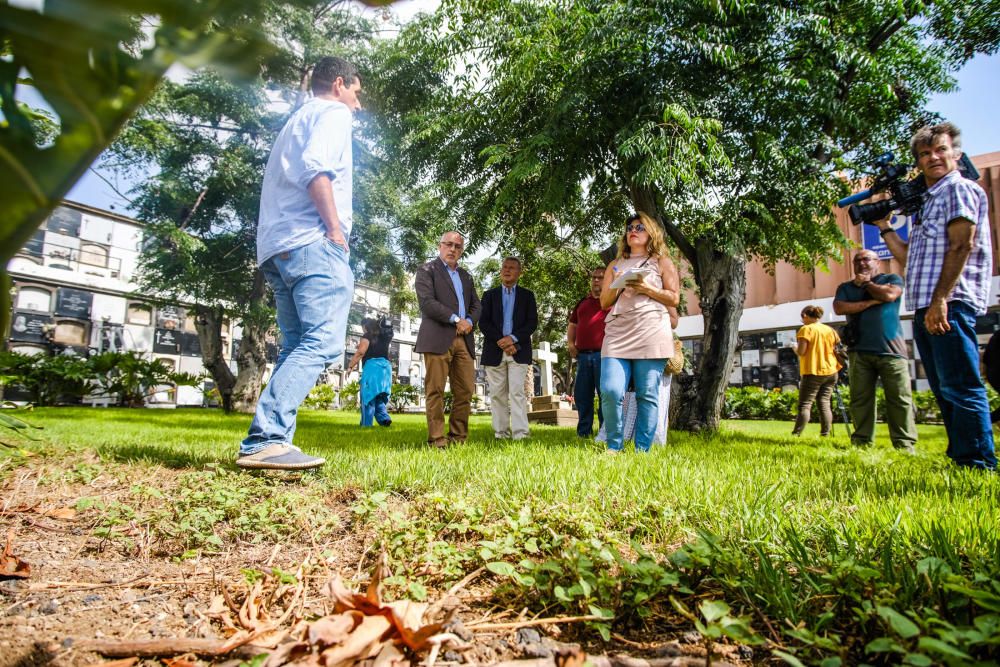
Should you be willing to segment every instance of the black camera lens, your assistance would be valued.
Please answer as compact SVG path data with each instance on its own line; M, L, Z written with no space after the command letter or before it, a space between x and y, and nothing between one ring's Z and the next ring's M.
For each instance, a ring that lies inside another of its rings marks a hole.
M892 212L898 206L894 200L890 199L867 204L858 204L851 206L848 210L851 221L855 226L864 223L873 223L884 218Z

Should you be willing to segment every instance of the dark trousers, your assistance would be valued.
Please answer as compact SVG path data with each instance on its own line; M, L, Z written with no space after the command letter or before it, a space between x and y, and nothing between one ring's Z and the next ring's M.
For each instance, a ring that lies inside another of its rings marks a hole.
M815 400L820 412L821 436L828 436L831 430L833 417L831 405L831 398L837 379L837 373L827 375L802 375L799 390L798 414L793 431L793 435L800 435L810 420L812 404Z
M594 406L594 398L595 394L600 398L601 364L601 355L599 351L580 352L577 357L577 371L574 389L574 400L578 415L577 435L583 437L590 436L593 432ZM603 426L603 411L599 408L598 413L599 424Z
M940 335L932 335L927 331L924 321L927 309L918 309L914 315L914 339L932 391L938 404L948 437L947 455L958 465L992 469L996 467L993 436L987 394L979 373L978 341L975 331L975 309L961 300L947 303L949 331Z

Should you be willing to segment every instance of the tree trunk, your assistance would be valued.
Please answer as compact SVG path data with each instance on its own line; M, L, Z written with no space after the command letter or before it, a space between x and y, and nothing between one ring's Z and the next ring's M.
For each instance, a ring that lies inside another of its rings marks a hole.
M266 335L273 323L273 314L266 304L266 282L259 268L254 271L254 280L246 315L243 319L243 331L239 350L235 352L238 370L238 374L232 392L232 409L237 412L250 413L254 412L261 389L263 376L266 368Z
M224 411L228 413L232 410L231 400L235 379L228 363L224 358L222 336L221 331L224 314L222 306L209 306L197 305L195 323L201 349L203 366L208 370L221 397Z
M740 320L746 291L745 257L726 254L714 249L706 241L696 245L696 273L705 332L702 339L702 354L693 375L676 377L681 400L675 402L677 410L671 419L671 427L689 431L714 430L718 428L722 414L725 392L731 372L733 354L737 347Z
M225 310L220 306L196 306L197 317L195 321L201 347L203 364L210 374L220 394L224 412L234 412L253 413L259 395L266 364L265 347L265 336L271 324L270 312L265 305L265 281L260 270L256 268L247 310L248 315L243 318L243 333L238 350L234 350L233 355L237 365L237 374L233 374L229 364L224 357L221 331Z

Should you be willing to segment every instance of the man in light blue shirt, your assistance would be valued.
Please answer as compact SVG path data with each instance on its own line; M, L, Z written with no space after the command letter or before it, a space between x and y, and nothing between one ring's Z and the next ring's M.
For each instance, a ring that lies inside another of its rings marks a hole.
M355 282L348 261L348 240L352 224L352 113L360 108L361 79L355 66L339 58L325 57L315 65L311 80L313 97L291 115L275 142L264 173L257 236L257 261L274 294L282 341L277 363L259 402L249 432L241 445L236 464L242 468L299 469L320 467L326 460L305 454L293 445L297 410L327 364L343 354L348 312Z
M530 408L525 386L527 375L532 363L531 338L537 327L537 306L534 292L517 284L523 268L518 257L505 257L501 265L500 286L485 291L481 299L482 311L479 326L484 336L481 364L485 369L490 392L492 420L494 436L499 439L523 439L529 437L528 413Z
M442 235L439 244L439 256L419 267L413 282L422 317L415 344L414 351L423 355L425 371L424 383L429 445L440 448L464 442L468 435L468 422L471 411L471 398L475 389L475 344L473 330L480 317L481 307L472 276L457 263L464 252L465 238L455 230ZM451 386L453 401L446 434L444 415L444 389L449 381Z

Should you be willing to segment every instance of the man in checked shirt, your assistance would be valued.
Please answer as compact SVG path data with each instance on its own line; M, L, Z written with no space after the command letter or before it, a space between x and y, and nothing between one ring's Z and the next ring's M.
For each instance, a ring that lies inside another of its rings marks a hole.
M947 122L919 129L911 138L911 151L927 183L928 191L908 244L903 242L885 219L877 223L890 250L897 260L906 265L906 306L914 311L914 339L944 421L948 438L947 454L957 465L992 470L996 465L988 399L980 376L977 338L974 328L976 315L986 314L992 270L992 258L987 195L978 184L963 177L957 167L961 157L959 128Z

